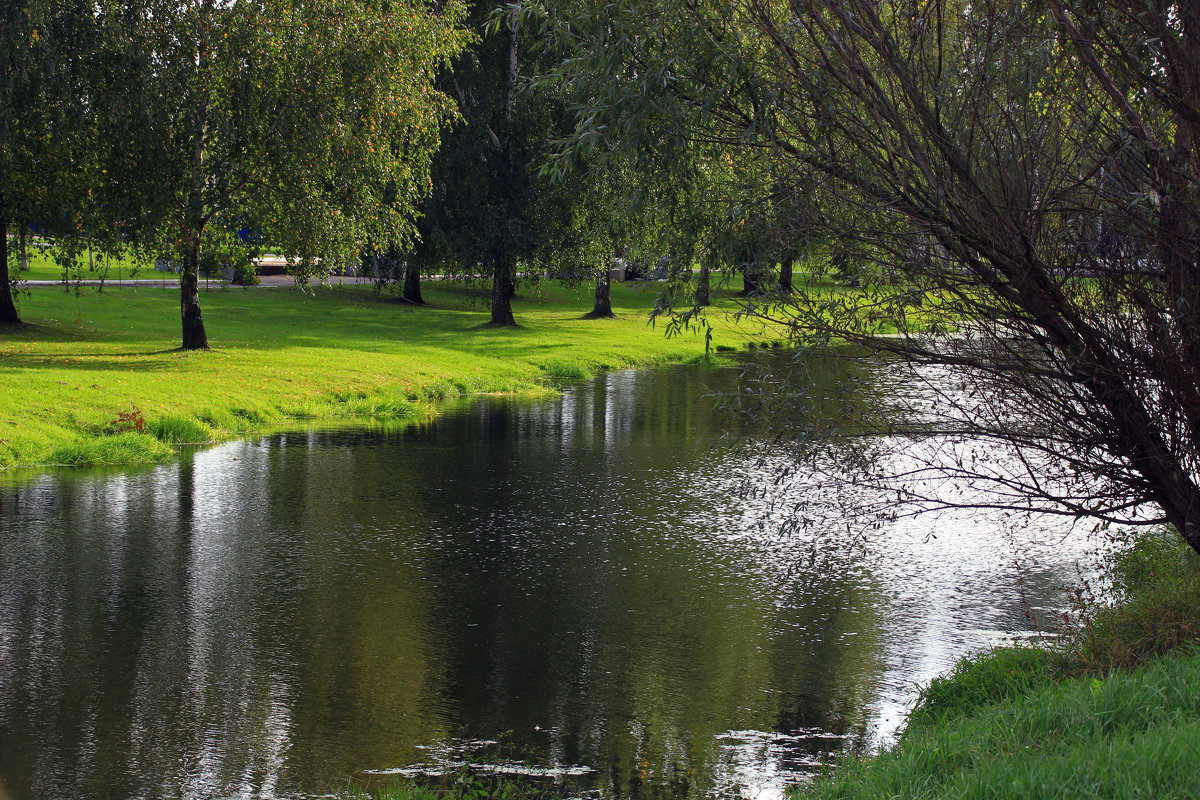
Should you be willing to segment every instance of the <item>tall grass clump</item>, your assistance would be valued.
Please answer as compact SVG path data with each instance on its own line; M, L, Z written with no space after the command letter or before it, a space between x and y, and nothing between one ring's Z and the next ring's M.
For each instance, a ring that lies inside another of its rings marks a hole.
M155 419L148 420L145 425L145 431L159 440L170 445L199 444L212 441L217 437L215 431L203 422L195 417L180 415L166 415Z
M431 413L431 406L402 396L383 394L344 394L318 399L307 399L287 405L281 410L290 418L301 420L360 418L404 420L425 417Z
M1064 652L1032 644L1014 645L969 656L959 661L951 673L934 679L921 692L916 705L908 717L908 725L936 725L958 717L966 717L1006 700L1055 683L1071 671L1071 658Z
M564 360L547 361L541 365L544 372L547 377L558 380L580 380L588 378L593 374L593 370L586 364L580 361Z
M174 454L173 448L146 432L123 432L95 438L80 438L54 447L46 454L46 462L51 464L77 466L131 463L151 463L165 460Z
M403 418L414 417L418 415L418 405L407 398L383 395L369 395L358 397L347 397L339 400L342 415L365 417L386 417Z

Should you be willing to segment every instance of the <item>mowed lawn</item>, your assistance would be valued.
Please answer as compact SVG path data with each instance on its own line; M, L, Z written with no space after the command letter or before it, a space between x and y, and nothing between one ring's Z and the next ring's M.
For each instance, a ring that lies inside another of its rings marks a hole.
M119 256L107 256L98 251L94 251L90 261L86 250L77 256L67 269L51 255L50 250L31 244L27 249L27 270L14 270L13 277L23 281L64 281L97 280L114 281L123 279L160 280L178 283L178 276L171 273L159 272L154 269L154 259L127 254ZM10 242L10 256L16 260L16 243Z
M554 379L586 377L606 369L702 359L706 351L704 334L691 332L669 338L646 321L657 291L653 284L613 284L613 302L618 320L588 320L592 289L544 281L523 287L514 302L518 329L488 327L487 290L456 284L425 284L426 299L436 307L413 308L369 287L229 288L202 291L201 300L212 351L180 352L179 292L154 287L65 290L57 287L33 287L18 299L24 326L0 330L0 468L53 463L103 463L168 458L171 445L211 439L311 419L426 415L435 400L468 393L550 393ZM751 324L739 325L728 314L735 305L720 300L708 316L714 327L710 348L740 347L747 341L778 340L782 335Z

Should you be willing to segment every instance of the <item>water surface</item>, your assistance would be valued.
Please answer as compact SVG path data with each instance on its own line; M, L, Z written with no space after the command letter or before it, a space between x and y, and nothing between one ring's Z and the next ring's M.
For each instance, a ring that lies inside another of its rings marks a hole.
M960 654L1029 628L1026 610L1054 606L1080 552L1071 539L1034 527L1006 536L995 519L951 513L889 523L863 541L851 526L828 524L783 535L741 485L773 481L775 466L755 461L722 434L734 426L707 393L736 379L736 370L673 368L612 374L566 389L561 400L533 403L481 397L427 424L396 431L316 431L269 436L185 453L175 464L116 471L60 471L0 485L0 777L13 798L303 798L483 760L568 782L570 791L617 797L776 796L834 751L872 748L894 734L917 683L947 668ZM810 487L795 502L822 504L821 490Z

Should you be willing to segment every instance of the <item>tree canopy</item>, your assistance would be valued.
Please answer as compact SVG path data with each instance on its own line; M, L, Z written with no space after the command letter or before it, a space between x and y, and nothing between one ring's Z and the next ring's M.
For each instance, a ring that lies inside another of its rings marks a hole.
M89 202L86 166L94 155L94 136L80 109L87 107L84 76L89 68L88 54L95 52L96 32L88 3L71 0L13 0L0 8L0 323L19 323L10 277L8 238L11 229L23 237L31 222L55 231L62 238L80 231Z
M540 169L553 141L570 133L572 123L562 91L536 83L536 78L555 60L550 41L535 28L524 27L518 15L496 11L493 3L472 3L467 23L479 38L439 75L436 86L455 101L461 118L444 133L442 144L434 160L432 191L425 201L418 224L419 236L405 255L405 298L413 303L418 298L414 279L418 271L436 269L439 273L469 277L484 275L492 279L492 323L513 324L510 302L518 268L530 273L573 274L584 241L577 224L587 190L581 173L573 173L555 181Z
M429 167L443 125L454 113L452 101L433 87L435 74L467 43L460 4L371 0L307 0L303 2L148 0L100 6L105 46L100 56L109 81L95 112L103 143L107 202L135 221L130 227L143 241L175 261L181 272L184 349L208 347L196 289L200 252L209 247L253 241L296 260L300 276L328 272L350 261L369 243L405 245L413 236L413 214L430 185Z

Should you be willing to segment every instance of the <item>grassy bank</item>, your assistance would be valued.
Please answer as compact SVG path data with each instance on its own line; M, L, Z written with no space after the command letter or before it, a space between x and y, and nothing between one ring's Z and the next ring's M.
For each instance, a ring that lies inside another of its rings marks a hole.
M66 291L50 287L30 289L19 301L24 327L0 330L0 469L39 464L124 463L168 459L176 445L206 441L298 422L362 417L401 418L427 414L436 400L468 393L549 394L554 379L584 378L606 369L702 359L707 349L703 335L688 334L666 339L662 329L646 325L655 290L642 283L613 286L614 320L584 320L591 303L591 287L567 287L548 281L523 289L513 304L520 328L498 329L487 326L486 292L461 285L426 284L426 299L436 307L414 309L366 287L244 289L235 287L201 293L212 352L179 352L178 292L156 288ZM711 348L741 348L746 342L780 338L755 326L737 326L716 307Z
M1134 548L1111 556L1106 571L1117 601L1115 605L1086 605L1065 641L1054 648L1005 648L963 661L952 674L934 682L924 693L899 743L880 756L843 762L811 786L797 789L795 798L932 798L1194 798L1200 794L1197 764L1200 746L1200 560L1173 535L1144 537Z

